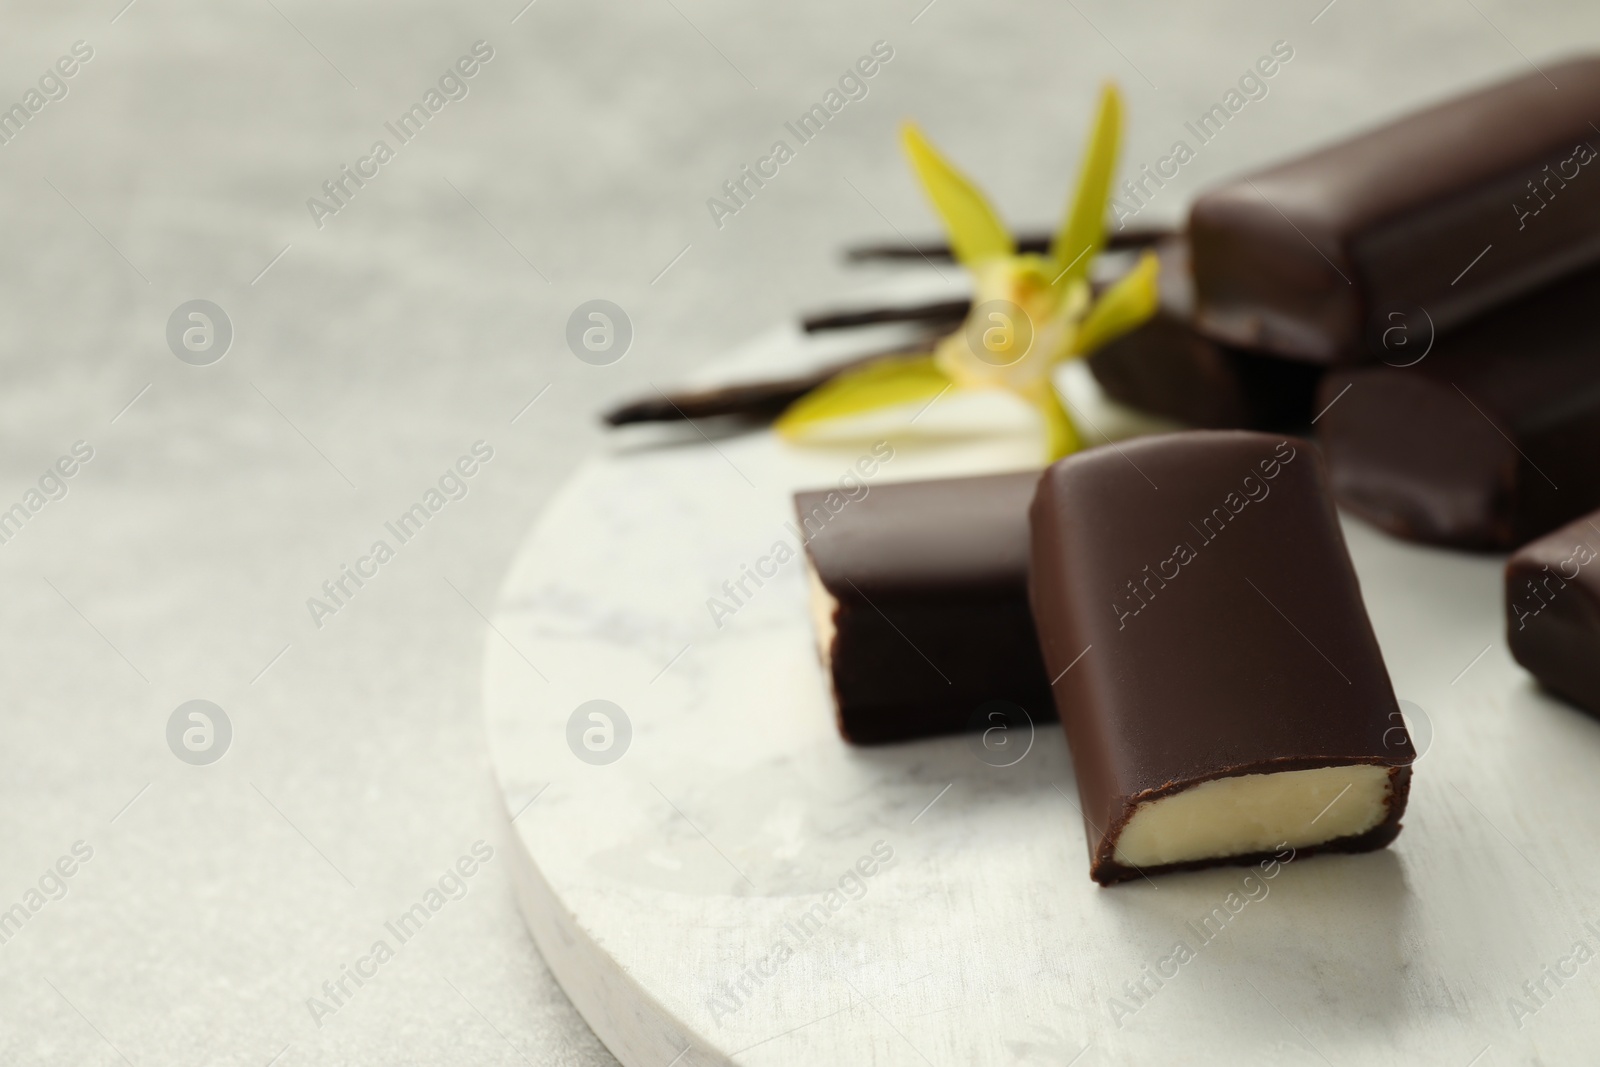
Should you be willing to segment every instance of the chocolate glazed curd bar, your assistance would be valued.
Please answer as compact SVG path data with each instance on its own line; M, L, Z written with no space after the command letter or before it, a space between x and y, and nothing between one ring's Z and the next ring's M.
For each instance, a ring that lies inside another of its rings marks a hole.
M826 491L796 493L796 510L806 538L805 550L819 654L831 680L840 734L858 745L892 742L973 729L975 713L989 700L1020 704L1035 722L1055 718L1027 600L1028 529L1025 515L1040 473L1030 472L873 486L867 496L829 509Z
M1312 402L1324 369L1320 366L1253 353L1225 345L1201 334L1194 327L1194 290L1187 243L1180 238L1158 244L1160 304L1151 319L1089 355L1088 366L1107 396L1131 407L1175 419L1198 428L1286 429L1305 425L1312 417Z
M1280 850L1356 852L1382 848L1399 833L1414 753L1358 589L1314 446L1304 440L1240 431L1197 431L1146 438L1072 455L1046 471L1033 502L1030 598L1047 671L1072 752L1095 882L1109 884L1157 872L1260 861Z
M1600 258L1600 134L1592 124L1600 113L1600 58L1585 55L1460 96L1287 163L1269 168L1204 193L1194 203L1189 221L1201 330L1223 342L1319 363L1370 361L1365 335L1377 317L1398 305L1425 307L1440 332Z
M1481 319L1469 328L1439 339L1424 359L1410 367L1381 366L1332 371L1322 385L1318 431L1328 457L1335 495L1343 505L1397 537L1475 549L1513 549L1600 505L1600 269L1590 269Z
M1600 561L1600 511L1580 519L1523 547L1509 559L1505 574L1508 643L1515 660L1536 677L1544 686L1594 715L1600 716Z

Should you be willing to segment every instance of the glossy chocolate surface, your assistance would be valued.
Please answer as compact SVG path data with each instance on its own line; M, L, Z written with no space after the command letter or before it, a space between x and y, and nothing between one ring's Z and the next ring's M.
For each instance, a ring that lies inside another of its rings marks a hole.
M860 744L889 742L972 729L978 708L992 699L1021 705L1036 722L1054 717L1027 602L1028 531L1026 513L1039 472L872 486L866 497L846 503L825 520L827 491L796 493L796 511L808 537L806 554L824 588L837 602L829 667L842 735Z
M1594 715L1600 716L1600 511L1585 516L1523 547L1508 560L1505 579L1508 644L1515 659L1547 688Z
M1600 505L1600 271L1592 268L1439 339L1426 357L1411 367L1380 366L1331 372L1321 388L1317 430L1328 457L1335 495L1343 505L1399 538L1477 549L1512 549Z
M1105 884L1141 875L1113 859L1118 837L1137 805L1221 777L1347 764L1395 767L1388 818L1371 831L1300 851L1362 851L1385 846L1399 831L1414 756L1358 587L1314 446L1303 440L1239 431L1195 431L1140 439L1071 456L1048 470L1032 505L1031 601L1046 667L1071 748L1090 851L1092 877ZM1183 867L1258 862L1266 853L1175 865Z
M1582 56L1467 93L1342 142L1205 192L1193 204L1190 226L1198 300L1197 323L1208 335L1230 344L1318 363L1364 362L1375 358L1363 336L1378 317L1395 307L1426 306L1440 332L1600 259L1600 135L1592 124L1600 113L1600 58Z
M1245 351L1204 336L1194 326L1194 292L1187 245L1179 239L1160 244L1160 305L1152 319L1088 356L1089 367L1107 396L1130 407L1171 418L1198 428L1299 429L1312 418L1312 404L1323 370L1319 366Z

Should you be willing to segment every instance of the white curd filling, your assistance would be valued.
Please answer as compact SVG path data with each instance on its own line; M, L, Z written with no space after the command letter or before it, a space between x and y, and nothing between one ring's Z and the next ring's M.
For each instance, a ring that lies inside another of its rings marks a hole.
M1298 849L1369 831L1385 820L1392 789L1388 766L1363 764L1242 775L1212 780L1139 805L1119 836L1114 859L1122 865L1141 868L1275 850L1285 844Z
M835 617L839 603L827 590L808 559L806 565L810 595L810 606L820 659L825 669L831 668L831 648L836 632Z

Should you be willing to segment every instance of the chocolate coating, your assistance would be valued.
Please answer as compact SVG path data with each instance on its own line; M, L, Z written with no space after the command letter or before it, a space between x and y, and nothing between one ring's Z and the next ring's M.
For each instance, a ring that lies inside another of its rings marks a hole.
M796 493L796 508L808 536L806 556L824 588L837 602L828 664L842 736L858 745L891 742L974 728L973 714L988 700L1002 700L1021 705L1035 721L1055 718L1027 603L1028 530L1025 516L1039 472L877 485L827 519L806 520L829 494L820 491Z
M1089 367L1106 394L1120 403L1202 428L1290 429L1304 426L1312 416L1312 402L1324 369L1318 366L1245 351L1203 336L1194 326L1194 290L1187 246L1183 241L1167 241L1160 246L1160 303L1156 314L1140 326L1088 356Z
M1399 831L1414 753L1364 607L1314 446L1303 440L1239 431L1197 431L1146 438L1069 456L1045 472L1032 505L1031 601L1046 667L1072 752L1094 879L1105 885L1142 874L1114 859L1118 837L1138 805L1220 777L1366 763L1392 767L1388 817L1374 829L1299 851L1363 851L1385 846ZM1176 864L1143 872L1262 861L1270 852Z
M1474 549L1512 549L1600 505L1600 305L1600 270L1588 270L1486 317L1469 328L1439 339L1430 353L1415 366L1333 371L1322 386L1318 408L1331 404L1317 422L1339 503L1398 537Z
M1369 361L1374 357L1362 335L1376 317L1397 306L1425 306L1441 332L1600 258L1600 163L1592 146L1600 142L1592 122L1600 111L1600 57L1568 60L1423 109L1377 129L1211 190L1195 200L1190 221L1200 329L1226 343L1320 363Z
M1523 547L1508 560L1505 575L1508 644L1515 659L1545 686L1593 715L1600 716L1600 511L1577 520Z

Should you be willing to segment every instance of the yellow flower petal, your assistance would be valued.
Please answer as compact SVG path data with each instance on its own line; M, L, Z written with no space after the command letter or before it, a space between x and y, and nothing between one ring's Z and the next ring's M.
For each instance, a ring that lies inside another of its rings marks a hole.
M891 357L840 375L802 397L789 407L774 425L778 433L792 439L802 435L805 429L816 423L936 396L954 384L936 365L931 355Z
M1141 258L1134 270L1119 280L1095 303L1082 323L1075 341L1075 355L1087 354L1140 325L1156 312L1159 302L1158 274L1159 262L1155 254L1147 252Z
M903 144L921 184L946 226L955 258L968 267L985 259L1015 254L1015 246L1012 238L982 193L963 175L944 159L913 123L907 122L902 128Z
M1082 448L1083 442L1070 416L1062 404L1052 382L1045 381L1028 390L1027 398L1045 420L1047 461L1052 463Z
M1116 165L1120 136L1122 107L1119 93L1113 84L1108 83L1102 90L1096 121L1087 143L1076 189L1069 212L1051 245L1051 255L1063 272L1057 283L1058 287L1069 285L1072 279L1086 277L1090 262L1103 240L1107 204Z

